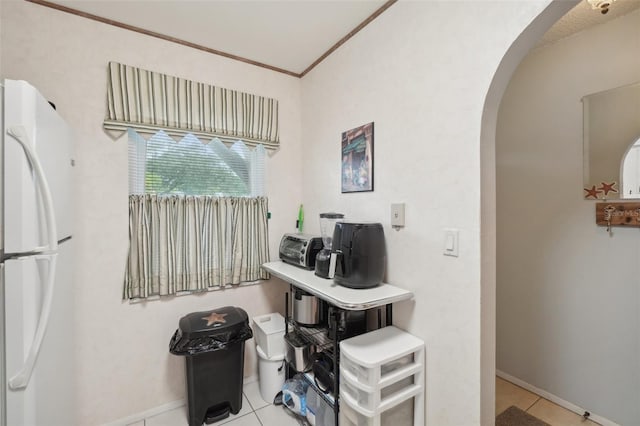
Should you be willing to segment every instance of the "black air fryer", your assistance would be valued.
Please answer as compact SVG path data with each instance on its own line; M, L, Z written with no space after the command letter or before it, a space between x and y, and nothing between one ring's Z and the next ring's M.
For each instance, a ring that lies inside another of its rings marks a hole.
M347 287L361 289L375 287L382 282L385 268L386 254L383 226L379 223L364 223L338 222L335 226L333 237L332 252L336 261L334 280L337 284Z

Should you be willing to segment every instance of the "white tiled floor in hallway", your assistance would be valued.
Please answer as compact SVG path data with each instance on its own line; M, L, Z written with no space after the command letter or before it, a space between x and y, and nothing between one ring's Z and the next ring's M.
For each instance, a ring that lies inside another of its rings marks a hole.
M230 415L227 419L215 423L215 425L240 426L294 426L299 424L296 418L290 414L281 406L275 406L270 403L263 400L260 394L257 381L244 384L242 410L236 415ZM188 426L187 406L182 406L177 408L132 424L132 426Z

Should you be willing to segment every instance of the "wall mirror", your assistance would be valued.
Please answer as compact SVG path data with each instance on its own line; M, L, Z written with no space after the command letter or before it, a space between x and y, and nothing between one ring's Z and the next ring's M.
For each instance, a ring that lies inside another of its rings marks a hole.
M583 195L586 199L595 199L640 198L640 82L588 95L583 98L584 185Z

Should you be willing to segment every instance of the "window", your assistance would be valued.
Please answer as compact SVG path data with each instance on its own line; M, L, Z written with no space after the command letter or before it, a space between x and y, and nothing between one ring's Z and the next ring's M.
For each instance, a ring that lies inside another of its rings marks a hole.
M264 165L266 154L265 150L261 145L251 151L240 140L229 148L218 139L214 139L205 144L189 133L177 143L163 131L159 131L147 141L133 130L129 129L129 184L130 194L168 194L206 196L263 196L265 191L264 184Z
M205 144L189 133L177 142L160 130L147 140L129 128L129 184L130 244L123 298L134 299L216 289L227 285L269 278L260 265L269 260L267 233L267 201L265 197L264 172L266 153L261 144L252 150L239 140L229 148L216 138Z

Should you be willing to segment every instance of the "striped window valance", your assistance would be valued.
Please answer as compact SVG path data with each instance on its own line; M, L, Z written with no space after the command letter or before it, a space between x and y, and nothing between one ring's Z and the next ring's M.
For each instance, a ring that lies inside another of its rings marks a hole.
M149 135L155 134L159 129L171 136L180 138L189 133L206 140L216 137L225 142L234 142L241 138L248 145L264 144L265 148L276 149L279 145L278 101L273 99L184 79L113 62L109 62L107 113L103 127L120 135L129 128L133 128L139 133Z

